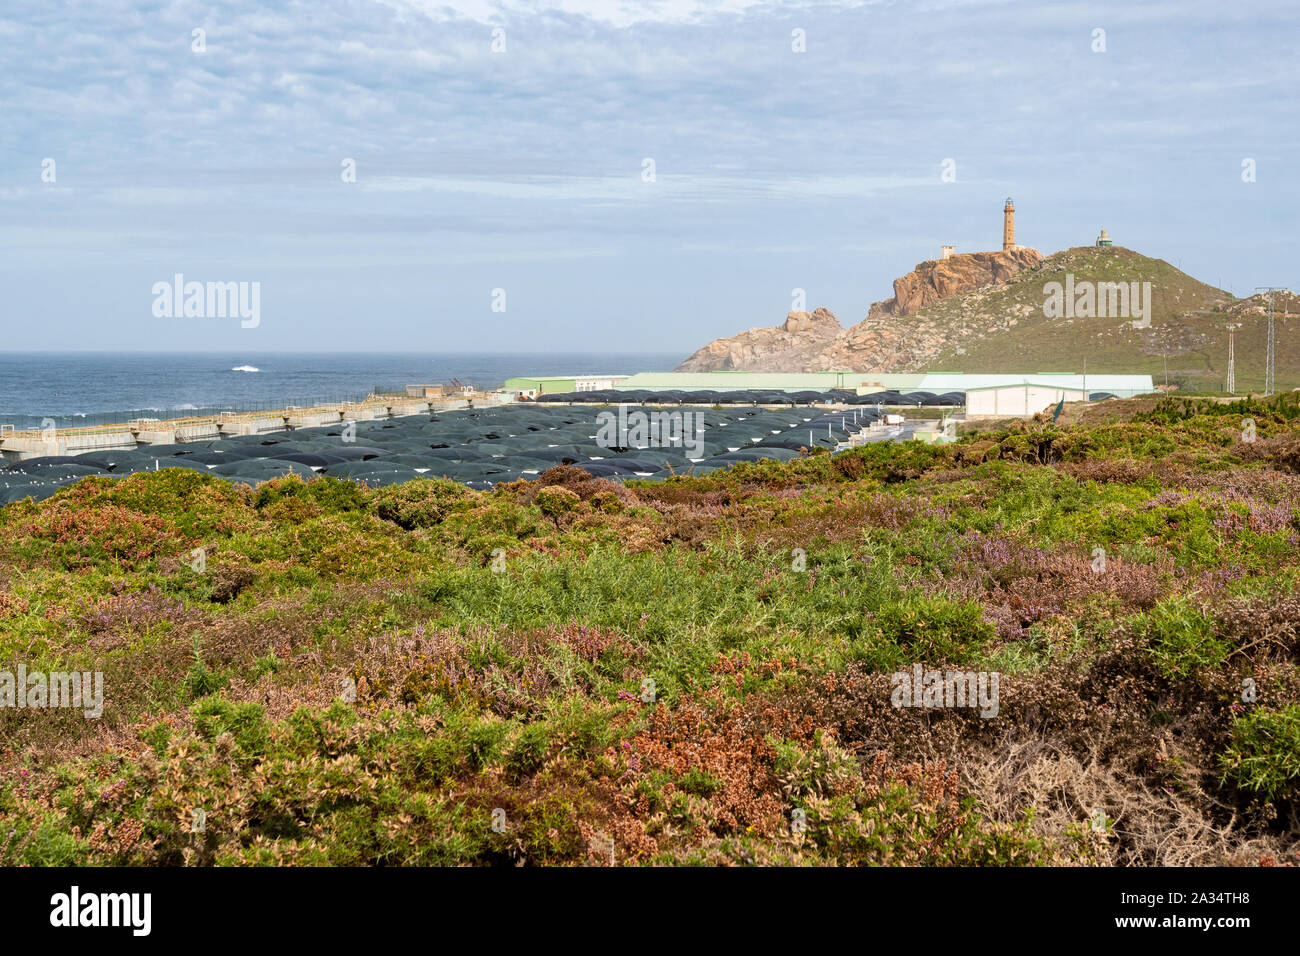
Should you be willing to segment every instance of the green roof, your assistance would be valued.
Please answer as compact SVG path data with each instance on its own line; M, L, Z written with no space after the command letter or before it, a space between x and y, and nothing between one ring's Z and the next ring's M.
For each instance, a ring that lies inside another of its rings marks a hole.
M998 389L1040 387L1067 391L1084 392L1084 387L1080 384L1046 381L1039 381L1031 379L1027 379L1019 382L1011 382L999 384L990 384L968 387L964 391L981 391Z
M668 373L646 372L636 374L616 384L617 389L646 389L650 390L673 389L710 389L723 390L746 389L767 389L792 391L809 390L823 390L841 387L851 388L856 386L860 374L846 371L803 373L776 373L727 370L723 371L695 373Z
M794 391L811 390L824 391L841 388L862 392L885 388L903 391L966 391L1026 384L1040 384L1051 387L1082 387L1085 378L1077 372L1001 373L942 372L936 373L880 373L845 371L794 373L753 372L742 369L694 373L664 372L643 372L624 377L608 375L564 376L533 376L508 379L504 387L519 389L535 388L549 392L573 390L575 380L595 378L613 378L615 390L717 390L752 389ZM1147 393L1155 390L1150 375L1091 373L1085 377L1089 391L1108 391L1122 396Z

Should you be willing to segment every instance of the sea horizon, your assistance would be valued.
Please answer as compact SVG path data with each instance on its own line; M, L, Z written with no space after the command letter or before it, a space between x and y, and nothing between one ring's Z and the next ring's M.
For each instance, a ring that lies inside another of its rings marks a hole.
M167 418L230 411L239 412L360 399L375 390L401 390L405 385L444 382L454 379L483 388L499 387L510 376L611 373L616 374L672 370L685 356L678 353L615 352L535 352L449 351L430 352L234 351L145 351L121 352L32 350L0 352L0 424L30 429L51 418L59 428L120 422L139 417Z

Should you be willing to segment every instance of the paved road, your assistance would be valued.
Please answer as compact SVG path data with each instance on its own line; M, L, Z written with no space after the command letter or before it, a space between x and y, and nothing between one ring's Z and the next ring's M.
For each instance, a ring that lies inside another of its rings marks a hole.
M918 429L923 430L927 428L937 429L939 423L935 421L916 421L908 420L901 426L895 426L874 434L868 433L866 442L870 443L884 441L908 441L913 439L915 433Z

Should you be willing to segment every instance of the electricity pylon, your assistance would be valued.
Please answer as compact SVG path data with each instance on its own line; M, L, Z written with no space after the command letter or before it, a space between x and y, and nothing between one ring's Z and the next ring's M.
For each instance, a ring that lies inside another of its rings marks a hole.
M1268 292L1268 317L1264 395L1273 395L1275 384L1275 336L1274 303L1273 292L1284 290L1284 287L1268 286L1270 287L1256 287L1256 292L1263 291Z

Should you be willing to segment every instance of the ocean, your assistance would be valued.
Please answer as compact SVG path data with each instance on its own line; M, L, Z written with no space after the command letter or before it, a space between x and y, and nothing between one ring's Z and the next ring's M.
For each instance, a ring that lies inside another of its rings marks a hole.
M247 411L359 399L377 388L398 391L408 384L444 382L454 379L481 387L496 387L512 376L670 371L686 357L680 353L582 353L169 353L0 352L0 424L22 429L40 427L44 419L53 419L56 427L78 427L143 417L170 418L229 411Z

